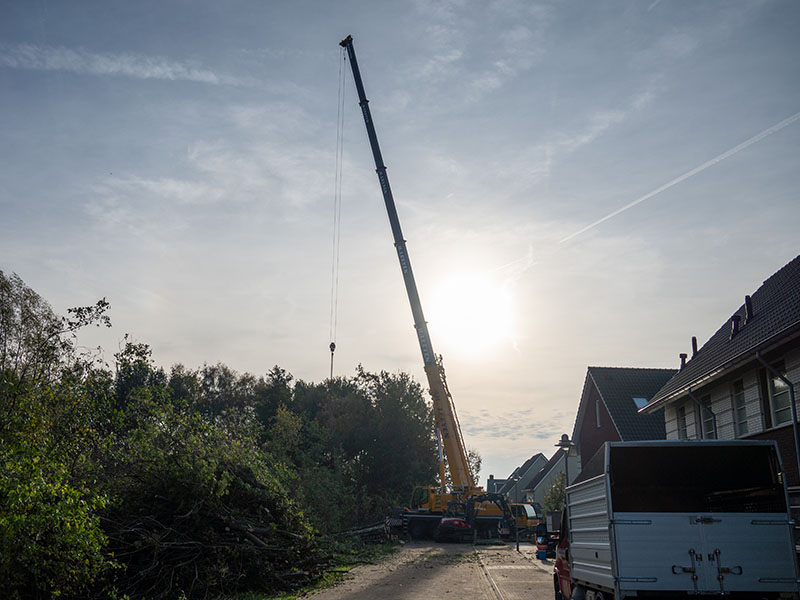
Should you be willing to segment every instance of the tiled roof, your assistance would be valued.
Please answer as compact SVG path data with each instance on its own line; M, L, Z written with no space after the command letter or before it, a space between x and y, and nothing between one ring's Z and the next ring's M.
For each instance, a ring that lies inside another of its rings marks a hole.
M524 477L528 470L538 458L545 458L541 453L537 453L524 462L522 466L514 470L510 476L506 479L504 484L498 491L498 493L507 494L516 483L512 478L517 474L520 478Z
M666 438L664 418L661 412L653 414L640 414L633 398L651 399L677 371L670 369L599 367L588 367L588 375L593 381L613 421L622 440L627 441L662 439Z
M535 490L542 480L547 476L563 457L565 453L560 447L547 462L547 463L526 487L527 490Z
M661 388L644 410L650 412L669 398L684 395L688 388L753 357L756 351L769 346L777 340L800 331L800 256L798 256L766 280L750 297L754 315L746 321L746 307L743 303L733 315L740 317L738 333L731 338L731 318L727 319L719 329L698 351L675 376Z

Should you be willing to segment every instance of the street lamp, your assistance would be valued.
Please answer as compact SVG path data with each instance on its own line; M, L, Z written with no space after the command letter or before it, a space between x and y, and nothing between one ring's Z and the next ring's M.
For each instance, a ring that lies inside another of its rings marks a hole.
M518 486L520 478L519 475L513 475L512 479L514 482L514 493L515 499L514 510L512 511L512 515L514 524L516 545L516 551L519 552L519 529L517 523L517 516L516 511L518 511Z
M576 445L574 443L569 437L566 433L561 436L559 442L554 445L565 450L566 450L565 457L565 489L569 485L568 464L568 460L571 446L572 447ZM565 492L565 500L566 498L566 490Z

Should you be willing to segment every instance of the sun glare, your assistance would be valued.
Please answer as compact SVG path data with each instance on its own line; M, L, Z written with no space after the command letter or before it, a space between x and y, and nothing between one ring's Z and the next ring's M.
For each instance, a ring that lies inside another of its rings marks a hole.
M446 280L436 289L430 299L430 309L427 317L433 338L434 349L447 349L449 354L454 351L472 356L479 355L494 348L504 341L513 342L513 313L512 298L507 286L478 275L459 275Z

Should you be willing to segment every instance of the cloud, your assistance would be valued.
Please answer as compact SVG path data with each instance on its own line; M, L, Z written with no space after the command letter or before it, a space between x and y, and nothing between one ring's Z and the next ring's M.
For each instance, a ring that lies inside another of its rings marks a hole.
M531 410L527 408L522 410L499 413L485 409L481 409L477 411L462 411L461 425L464 434L471 438L483 438L500 439L504 441L541 440L556 439L562 434L564 415L560 414L552 414L549 419L540 414L532 415Z
M426 22L426 32L422 39L428 47L426 53L428 57L412 76L429 81L451 81L456 85L466 84L460 96L468 103L476 102L485 95L499 89L536 65L545 52L545 38L550 20L550 9L515 0L501 0L486 5L455 0L434 3L419 1L415 3L417 12Z
M563 244L584 233L596 227L606 221L628 210L668 189L721 162L767 137L800 120L800 111L776 124L766 129L737 145L677 177L648 193L595 221L575 232L561 239L559 243Z
M98 54L81 49L77 50L63 47L53 47L30 44L23 44L4 48L0 52L0 65L10 68L51 71L62 71L99 76L122 76L143 79L178 80L192 81L209 84L236 83L233 79L219 76L212 71L201 67L191 62L175 62L162 57L137 54Z

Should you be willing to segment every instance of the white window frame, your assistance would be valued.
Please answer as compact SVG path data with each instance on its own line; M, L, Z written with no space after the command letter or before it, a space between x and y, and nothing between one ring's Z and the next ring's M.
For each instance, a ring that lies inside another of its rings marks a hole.
M735 434L737 438L746 436L749 432L745 391L743 379L739 379L732 382L731 387L731 397L733 416Z
M684 440L688 439L688 431L686 417L686 407L685 403L684 403L677 407L676 408L676 417L677 425L678 439Z
M783 380L767 371L767 382L769 401L773 427L779 427L792 422L791 403L791 398L789 392L789 388ZM785 377L786 370L784 362L780 362L772 368ZM784 419L779 421L778 416L779 412Z
M696 411L696 430L698 439L716 439L715 433L714 422L715 417L711 409L711 396L707 395L699 399L699 404Z

